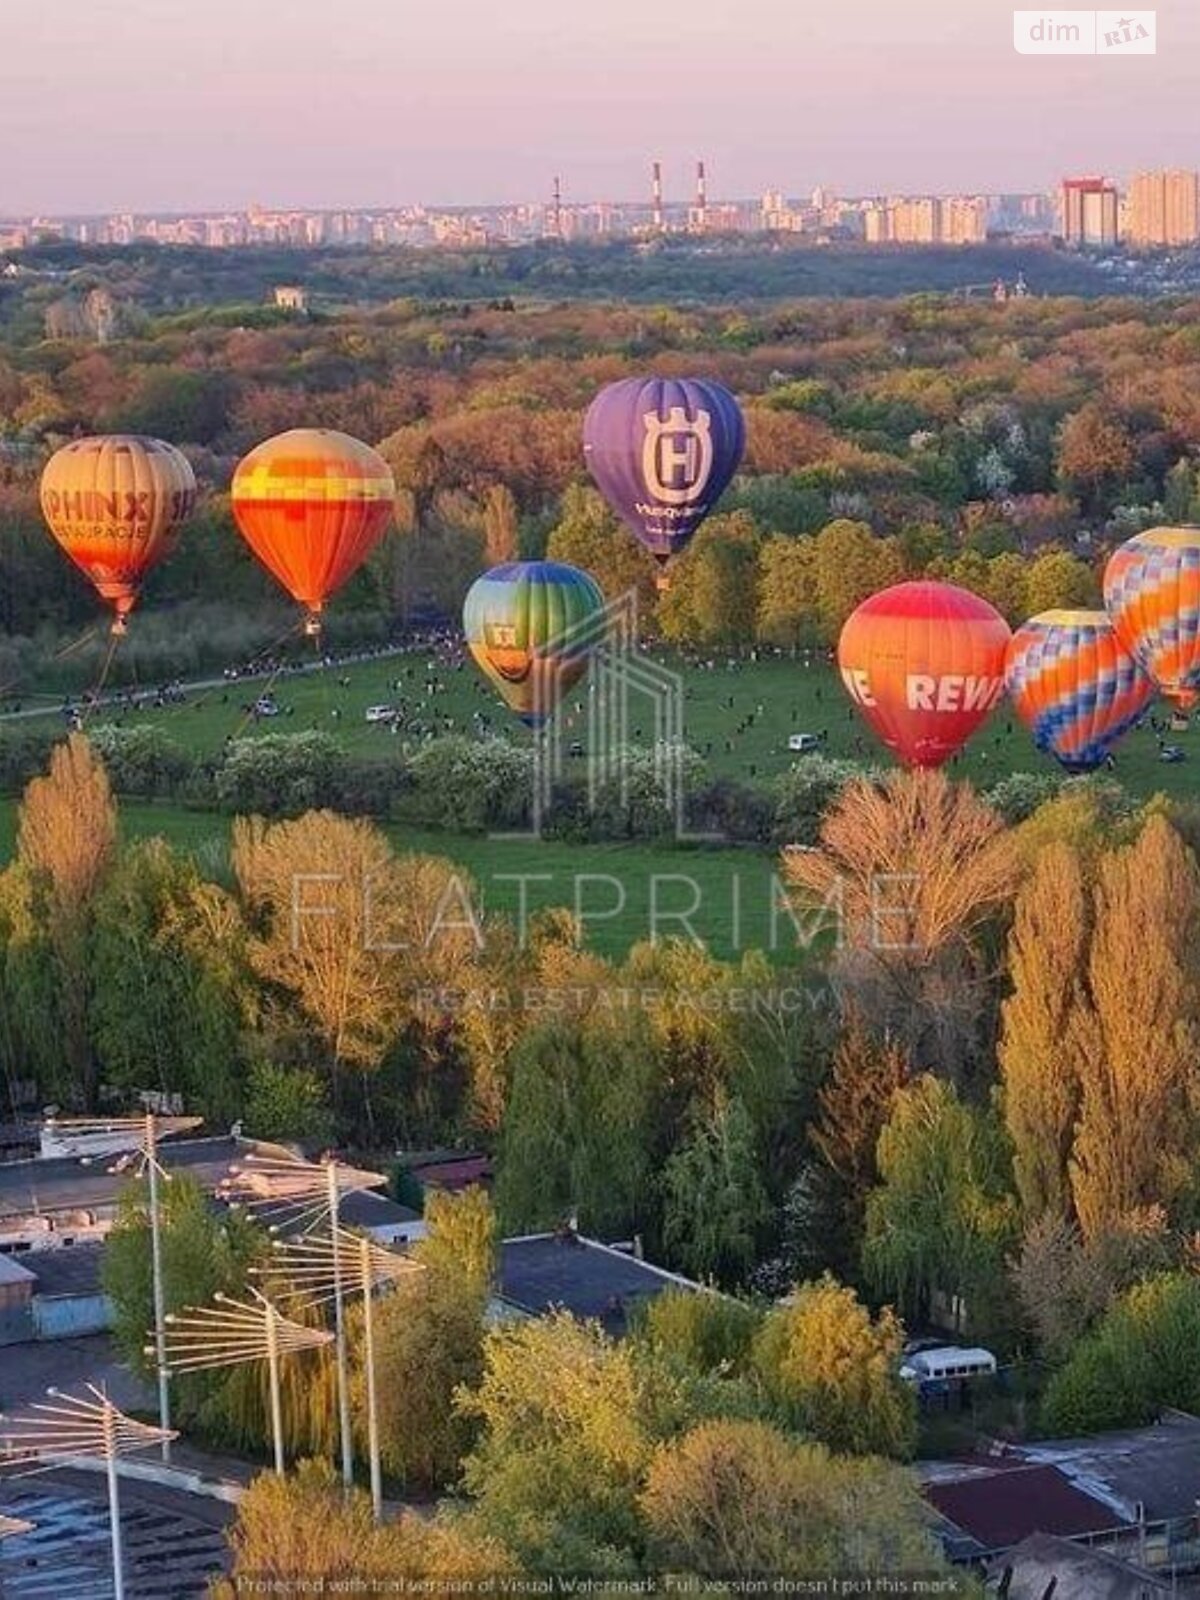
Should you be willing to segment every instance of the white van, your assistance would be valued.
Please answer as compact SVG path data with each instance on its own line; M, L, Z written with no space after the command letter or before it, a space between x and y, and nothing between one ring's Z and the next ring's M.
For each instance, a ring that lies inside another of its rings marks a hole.
M820 741L817 735L808 733L795 733L789 735L787 743L789 752L800 753L809 753L819 748Z
M389 705L375 705L367 708L365 715L365 721L369 724L375 724L393 720L397 714L395 708Z
M936 1347L917 1351L906 1358L898 1373L905 1382L920 1385L936 1382L958 1381L996 1375L997 1367L995 1356L983 1348Z

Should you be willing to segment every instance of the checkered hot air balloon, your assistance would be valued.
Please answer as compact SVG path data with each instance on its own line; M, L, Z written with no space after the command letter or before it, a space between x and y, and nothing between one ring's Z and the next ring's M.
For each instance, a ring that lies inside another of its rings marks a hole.
M386 462L365 443L332 429L297 429L280 434L255 447L238 465L232 483L232 508L239 530L260 562L305 609L307 631L316 634L325 602L354 574L382 537L393 509L395 490L392 474Z
M1133 656L1162 693L1183 709L1191 709L1200 699L1200 527L1154 528L1133 536L1116 550L1108 562L1104 579L1104 603L1122 646Z
M1049 610L1025 622L1013 636L1006 655L1006 681L1015 709L1032 734L1037 748L1055 757L1071 773L1091 771L1105 762L1113 746L1137 721L1155 694L1154 684L1122 646L1108 615L1101 610Z
M599 586L588 573L567 564L545 561L500 564L477 579L466 596L463 616L465 636L473 658L508 706L528 727L544 726L570 688L585 675L592 654L601 640L604 600Z

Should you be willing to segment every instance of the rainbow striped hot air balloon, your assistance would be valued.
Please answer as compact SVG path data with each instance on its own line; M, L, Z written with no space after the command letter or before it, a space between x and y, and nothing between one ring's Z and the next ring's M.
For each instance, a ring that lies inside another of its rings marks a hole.
M1030 730L1039 749L1054 756L1068 772L1086 772L1103 764L1117 740L1136 722L1154 695L1154 684L1122 646L1106 612L1090 610L1050 610L1029 620L1013 635L1006 657L1006 682L1017 713Z
M529 727L541 727L553 714L566 692L585 675L592 651L599 642L598 626L589 626L590 619L598 619L605 603L599 586L588 573L569 565L547 561L505 563L486 572L474 582L464 602L464 630L471 655L513 712Z
M1200 700L1200 527L1154 528L1134 536L1117 549L1109 560L1104 577L1104 602L1121 644L1169 699L1188 710Z

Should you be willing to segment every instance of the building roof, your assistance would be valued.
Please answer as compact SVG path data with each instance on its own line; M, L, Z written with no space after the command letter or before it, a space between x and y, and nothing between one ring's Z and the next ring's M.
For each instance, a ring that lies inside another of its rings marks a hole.
M91 1161L70 1157L28 1160L0 1164L0 1215L22 1215L113 1207L128 1171L114 1171L118 1158L104 1155ZM208 1190L227 1176L230 1164L245 1153L245 1144L229 1136L174 1141L164 1140L159 1147L159 1158L163 1167L188 1171Z
M89 1297L102 1293L100 1274L103 1246L97 1242L28 1252L23 1255L23 1264L30 1268L36 1280L36 1294L48 1297Z
M487 1155L475 1153L410 1164L407 1169L415 1179L424 1185L454 1192L475 1185L490 1185L493 1174L493 1163Z
M0 1251L0 1286L12 1286L24 1283L32 1283L36 1275L11 1255Z
M1139 1502L1150 1522L1194 1515L1200 1498L1200 1418L1170 1410L1156 1423L1144 1428L1106 1433L1075 1439L1041 1441L1020 1447L1025 1460L1054 1466L1079 1488L1109 1504L1123 1519L1136 1520Z
M942 1517L988 1552L1007 1550L1034 1533L1051 1533L1068 1537L1109 1530L1126 1521L1112 1507L1075 1486L1055 1466L1010 1465L991 1472L981 1471L950 1481L925 1482L924 1495Z
M632 1307L670 1289L704 1293L697 1284L638 1259L622 1251L566 1231L503 1240L499 1248L497 1292L502 1301L533 1316L561 1308L579 1317L599 1320L611 1333L623 1333Z
M1150 1600L1156 1596L1167 1596L1179 1592L1169 1582L1112 1555L1045 1533L1032 1534L989 1565L989 1578L1000 1583L1010 1573L1007 1600L1044 1600L1052 1585L1054 1600Z

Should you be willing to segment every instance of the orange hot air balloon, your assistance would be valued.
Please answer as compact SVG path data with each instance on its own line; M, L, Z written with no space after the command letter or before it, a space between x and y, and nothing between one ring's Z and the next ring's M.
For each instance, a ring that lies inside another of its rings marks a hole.
M237 466L232 485L232 507L238 527L257 558L307 611L306 632L316 634L325 602L352 576L381 538L392 512L395 493L393 476L385 461L368 445L334 430L298 429L279 434L256 447Z
M194 508L197 484L190 464L176 447L157 439L126 434L80 438L57 451L44 468L39 486L43 517L57 542L115 610L113 633L123 634L145 576L172 548L178 528Z
M843 626L838 648L838 663L846 690L883 743L907 766L937 767L957 752L1003 696L1005 654L1011 630L990 603L957 586L932 580L897 584L870 597L859 606Z

